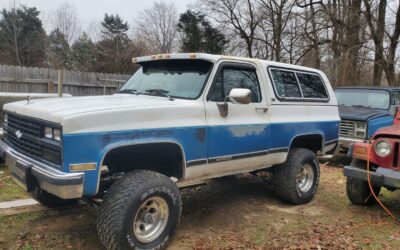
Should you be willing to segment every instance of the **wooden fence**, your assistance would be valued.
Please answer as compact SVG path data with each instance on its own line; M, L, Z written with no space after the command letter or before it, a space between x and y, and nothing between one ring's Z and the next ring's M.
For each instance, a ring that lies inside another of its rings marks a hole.
M4 65L0 65L0 92L34 93L57 93L58 71L54 69L44 68L38 68ZM129 79L130 75L114 74L87 72L68 71L64 70L63 75L62 92L70 94L74 96L95 95L108 95L114 93Z

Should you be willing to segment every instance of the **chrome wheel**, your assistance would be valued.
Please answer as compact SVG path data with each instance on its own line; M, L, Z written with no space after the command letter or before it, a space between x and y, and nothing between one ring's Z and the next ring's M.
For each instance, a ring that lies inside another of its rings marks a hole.
M302 166L301 166L297 174L296 180L298 188L301 192L306 193L311 190L314 180L314 172L313 168L310 164L306 164Z
M159 197L151 197L142 204L139 209L134 219L133 226L133 231L135 236L137 240L143 243L148 243L153 241L159 237L162 233L167 225L169 214L169 210L167 202L163 198Z

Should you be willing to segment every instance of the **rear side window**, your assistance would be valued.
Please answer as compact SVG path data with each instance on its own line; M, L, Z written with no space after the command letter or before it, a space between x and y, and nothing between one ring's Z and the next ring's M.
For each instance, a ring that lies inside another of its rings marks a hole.
M328 98L328 96L323 82L320 76L318 75L313 74L299 73L297 72L296 74L302 90L303 96L306 98L320 98L324 99Z
M281 70L277 69L271 69L272 76L275 87L277 92L280 97L288 97L301 98L301 95L298 83L294 72Z
M319 99L324 100L328 99L328 94L322 79L318 74L314 73L302 72L283 69L277 68L270 68L270 74L273 82L273 86L276 92L278 98L287 99L302 99L306 100L308 99L317 100Z
M393 104L398 105L400 104L400 92L396 92L398 91L394 92L393 93L394 101L395 103Z

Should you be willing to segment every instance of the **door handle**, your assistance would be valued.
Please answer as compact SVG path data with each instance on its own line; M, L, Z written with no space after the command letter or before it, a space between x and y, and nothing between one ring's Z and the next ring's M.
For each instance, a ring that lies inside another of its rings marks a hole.
M256 111L260 111L266 113L268 110L268 108L266 107L262 108L255 108Z

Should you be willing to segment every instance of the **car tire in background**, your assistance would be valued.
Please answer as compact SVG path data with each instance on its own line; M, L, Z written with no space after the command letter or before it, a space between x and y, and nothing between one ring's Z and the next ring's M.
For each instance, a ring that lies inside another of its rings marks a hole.
M100 240L107 249L163 249L167 247L171 239L180 220L182 205L180 193L175 183L166 176L152 171L144 170L138 170L126 174L122 178L112 185L106 194L98 212L97 223L97 229Z
M319 164L317 159L315 153L308 149L302 148L292 148L289 152L286 162L280 165L275 166L273 180L275 194L281 199L288 202L296 204L302 204L310 202L314 197L318 187L320 173Z
M376 201L371 192L369 185L367 181L350 177L347 177L346 186L346 191L348 199L355 205L371 205L377 202ZM367 165L366 161L354 159L351 164L354 167L365 170L367 169ZM380 192L381 186L373 186L374 193L378 196Z

